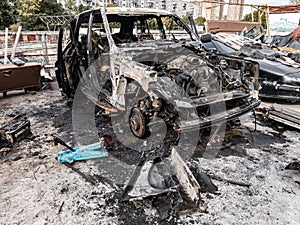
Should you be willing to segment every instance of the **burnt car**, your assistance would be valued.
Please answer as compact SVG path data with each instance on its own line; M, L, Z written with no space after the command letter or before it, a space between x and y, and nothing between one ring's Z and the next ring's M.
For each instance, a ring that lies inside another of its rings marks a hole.
M60 30L58 46L58 59L56 63L57 69L56 73L59 86L67 96L73 96L79 87L84 94L98 106L109 112L118 114L123 113L127 116L131 131L136 137L143 138L149 133L149 126L155 124L156 118L161 118L169 128L179 131L190 131L207 127L234 119L252 110L260 104L259 100L252 98L250 94L252 84L258 76L257 64L237 57L213 53L203 50L199 42L199 38L187 24L175 14L166 11L147 9L115 8L100 8L79 14L65 24Z
M259 63L259 85L260 83L259 97L268 98L280 99L295 102L300 101L300 64L295 61L288 52L275 50L264 44L235 35L218 33L216 34L206 34L200 37L205 49L207 50L220 52L221 54L233 55Z
M290 32L292 33L283 36L281 35L275 35L272 40L270 44L273 48L274 47L278 48L282 50L287 50L291 52L298 53L299 53L300 49L300 46L299 37L293 37L293 33L295 32Z

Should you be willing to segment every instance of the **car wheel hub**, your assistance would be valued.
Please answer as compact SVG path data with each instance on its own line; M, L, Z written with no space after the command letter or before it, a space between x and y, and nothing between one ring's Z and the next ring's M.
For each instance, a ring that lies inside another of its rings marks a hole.
M143 137L144 137L146 128L145 123L145 119L142 113L139 109L135 108L132 111L129 121L131 130L134 135L140 138Z

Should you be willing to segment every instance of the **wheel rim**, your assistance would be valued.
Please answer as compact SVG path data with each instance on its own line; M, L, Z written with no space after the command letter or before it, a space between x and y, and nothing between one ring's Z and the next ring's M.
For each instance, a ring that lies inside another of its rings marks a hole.
M145 120L145 119L142 113L139 109L135 108L132 111L131 115L129 120L130 128L132 132L135 136L140 138L144 137L146 129Z

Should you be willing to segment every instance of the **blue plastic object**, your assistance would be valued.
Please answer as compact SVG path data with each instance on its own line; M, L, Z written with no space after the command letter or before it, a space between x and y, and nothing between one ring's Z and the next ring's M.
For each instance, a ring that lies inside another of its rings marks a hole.
M62 163L71 163L75 161L86 160L91 159L100 158L108 156L108 152L107 151L103 146L102 144L98 143L94 143L94 144L83 146L73 148L73 150L65 150L58 153L58 161Z

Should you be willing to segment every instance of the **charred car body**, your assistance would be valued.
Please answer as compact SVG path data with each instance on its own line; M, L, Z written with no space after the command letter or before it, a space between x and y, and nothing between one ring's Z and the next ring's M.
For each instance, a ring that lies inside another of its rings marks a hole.
M283 50L287 50L295 53L299 53L300 49L300 46L299 37L293 37L293 33L295 32L291 32L290 34L282 36L280 35L275 35L272 40L270 44L272 47L276 47ZM297 58L298 62L299 60L299 58ZM295 54L299 56L299 54Z
M72 19L61 28L58 47L57 78L60 87L64 93L70 97L81 82L81 90L98 106L110 112L128 112L128 120L131 130L135 136L142 138L147 134L148 125L155 122L157 117L162 118L168 126L177 131L188 131L210 126L214 123L225 122L252 110L259 105L259 101L250 97L250 86L257 77L258 71L257 64L240 58L203 51L199 45L199 37L177 16L166 11L139 9L102 8L85 12ZM68 39L64 42L63 38L67 35Z
M224 34L218 33L220 34L207 34L201 37L203 44L207 50L215 50L224 54L234 55L257 62L259 65L259 82L260 86L259 97L281 99L294 102L300 100L300 64L295 61L290 53L274 50L266 45L239 37L235 35Z

